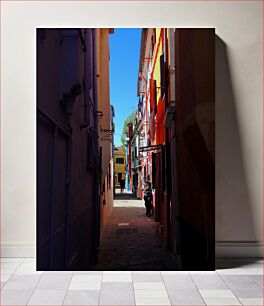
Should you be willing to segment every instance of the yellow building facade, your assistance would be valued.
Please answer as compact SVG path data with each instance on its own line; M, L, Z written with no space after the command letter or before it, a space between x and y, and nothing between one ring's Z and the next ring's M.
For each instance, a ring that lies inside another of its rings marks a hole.
M115 184L116 186L120 186L120 180L123 179L125 180L126 178L126 155L125 150L121 147L116 147L114 150L114 170Z

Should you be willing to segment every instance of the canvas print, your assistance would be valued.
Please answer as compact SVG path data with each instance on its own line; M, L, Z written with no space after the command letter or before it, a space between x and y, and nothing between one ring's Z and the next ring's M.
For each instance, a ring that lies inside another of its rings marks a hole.
M111 270L138 271L215 270L215 34L214 28L49 28L40 28L36 30L37 40L37 269L43 271L73 270L82 271L96 270L104 271Z

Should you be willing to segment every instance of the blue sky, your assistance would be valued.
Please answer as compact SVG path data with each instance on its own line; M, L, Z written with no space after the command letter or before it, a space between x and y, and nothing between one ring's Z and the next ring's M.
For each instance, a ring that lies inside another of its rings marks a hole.
M123 29L115 28L114 33L110 35L110 100L115 110L115 116L114 120L115 124L115 139L114 137L115 146L121 145L120 138L122 132L124 120L128 117L130 113L137 109L138 100L137 95L137 85L138 75L139 59L140 47L141 29L129 29L131 28Z

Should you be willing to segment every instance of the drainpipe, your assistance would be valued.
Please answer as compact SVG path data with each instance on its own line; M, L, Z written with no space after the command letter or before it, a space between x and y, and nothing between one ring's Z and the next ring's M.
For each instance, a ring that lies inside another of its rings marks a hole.
M84 54L83 59L84 72L83 81L83 90L84 94L83 107L83 121L80 127L82 129L87 128L90 124L90 89L92 88L91 84L92 74L91 64L92 64L91 58L92 54L91 41L91 29L85 29L83 35L83 39L85 44L85 48L83 50Z

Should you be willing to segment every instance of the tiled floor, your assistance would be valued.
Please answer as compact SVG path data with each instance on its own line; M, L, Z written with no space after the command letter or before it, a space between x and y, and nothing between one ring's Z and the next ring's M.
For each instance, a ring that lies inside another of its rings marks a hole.
M109 271L65 272L36 272L35 267L35 258L1 258L1 305L206 305L263 305L263 260L249 258L239 259L232 258L218 259L217 270L210 272L189 272L149 271L143 272L139 271L133 272L122 271L114 272Z

